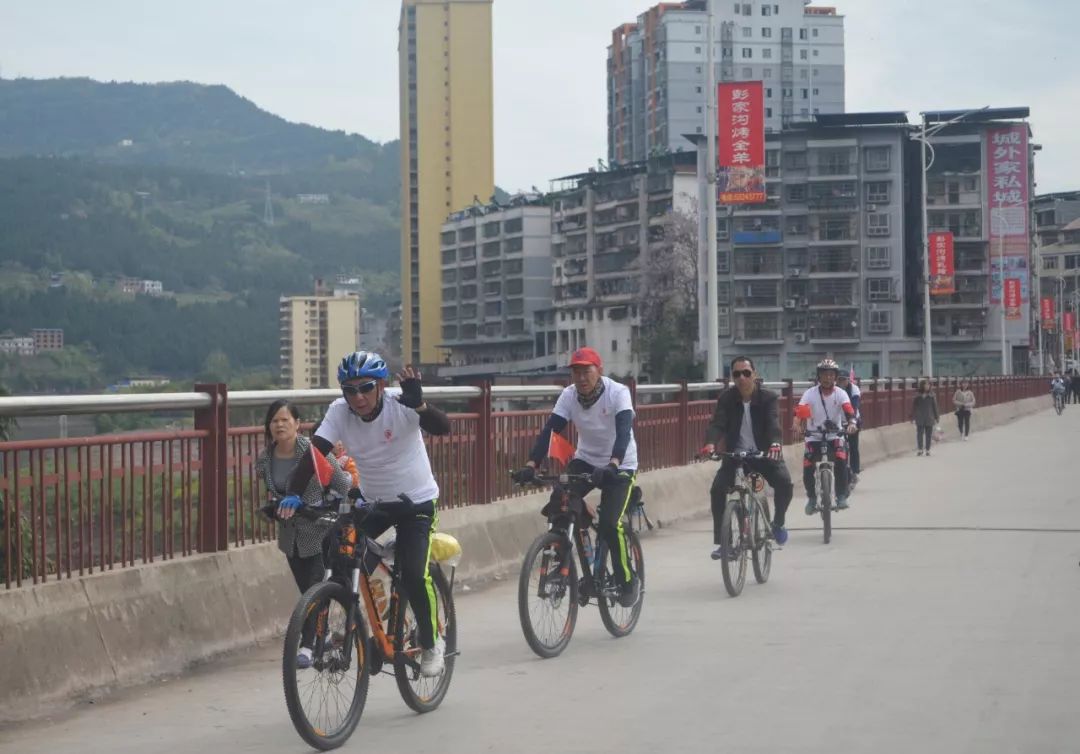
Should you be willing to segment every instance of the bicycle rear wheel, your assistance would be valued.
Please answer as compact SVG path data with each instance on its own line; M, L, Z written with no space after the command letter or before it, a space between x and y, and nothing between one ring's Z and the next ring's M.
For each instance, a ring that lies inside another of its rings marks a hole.
M313 748L327 750L339 747L345 743L359 722L365 705L369 681L365 636L360 611L350 609L355 598L343 585L325 580L313 586L302 596L289 621L285 637L282 669L284 692L289 715L300 737ZM311 620L315 620L312 667L302 670L297 668L297 656L302 642L305 625ZM349 625L350 611L354 614L353 625ZM351 647L350 656L346 659L346 647Z
M456 612L449 584L440 566L432 562L429 567L436 594L436 615L437 637L445 641L445 664L443 673L435 677L427 677L420 674L420 660L422 651L417 620L406 594L399 592L399 606L394 637L395 654L394 671L400 694L409 707L419 713L429 712L437 708L445 696L451 680L456 659L457 643Z
M831 515L833 504L833 498L835 490L833 472L831 469L825 468L820 471L819 486L818 492L821 509L821 514L823 525L823 535L825 544L829 544L831 539Z
M764 505L755 501L751 525L752 539L752 562L755 579L760 584L764 584L770 576L772 555L770 523Z
M745 584L747 565L747 549L744 543L739 515L740 501L733 499L726 503L721 526L721 563L724 586L731 597L738 597Z
M612 635L618 638L624 637L633 631L640 617L645 593L645 575L643 553L638 536L632 531L626 531L626 541L630 570L639 580L639 596L632 607L623 607L615 596L602 596L597 599L603 625ZM605 564L604 582L608 582L608 571Z
M518 601L520 624L527 643L536 654L545 659L557 656L565 649L573 635L578 609L578 575L571 542L565 534L553 531L545 533L536 539L527 551L519 578Z

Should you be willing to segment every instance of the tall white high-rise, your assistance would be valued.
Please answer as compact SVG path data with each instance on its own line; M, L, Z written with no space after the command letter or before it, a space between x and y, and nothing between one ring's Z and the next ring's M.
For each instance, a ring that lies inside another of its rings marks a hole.
M705 133L706 0L689 0L679 3L660 3L639 16L636 23L622 25L614 30L608 56L608 160L619 163L640 160L657 151L691 149L683 135ZM775 132L795 121L808 120L815 114L843 113L845 108L844 39L843 17L832 7L812 7L809 0L778 0L774 2L741 2L714 0L717 82L763 80L765 89L766 129Z

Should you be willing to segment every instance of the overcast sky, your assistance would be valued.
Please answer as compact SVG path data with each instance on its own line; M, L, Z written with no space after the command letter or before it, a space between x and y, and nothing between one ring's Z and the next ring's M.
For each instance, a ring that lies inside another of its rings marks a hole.
M86 76L103 80L163 81L180 80L226 84L261 107L291 120L360 133L379 141L393 140L398 134L396 32L399 13L398 0L316 0L310 3L281 0L189 0L165 3L135 0L0 0L0 75L6 77ZM1029 105L1035 140L1045 146L1036 168L1039 192L1080 189L1080 138L1076 137L1080 104L1080 1L1060 0L828 0L846 16L847 104L848 111L929 109ZM535 185L546 190L549 178L584 170L606 155L605 60L611 30L651 6L656 0L494 0L496 179L508 191Z

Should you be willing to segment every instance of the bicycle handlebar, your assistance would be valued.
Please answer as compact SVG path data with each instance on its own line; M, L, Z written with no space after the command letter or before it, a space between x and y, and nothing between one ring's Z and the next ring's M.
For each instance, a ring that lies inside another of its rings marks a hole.
M715 451L708 456L708 459L716 461L726 459L745 460L768 459L768 454L759 451L753 453L744 451L740 452L721 452Z
M371 512L378 508L388 508L401 505L413 505L414 501L407 495L403 493L393 500L386 500L366 501L362 497L358 488L352 488L348 494L348 502L342 501L336 507L331 505L323 506L312 506L302 503L295 509L294 517L298 517L311 521L316 521L324 518L335 519L341 515L355 511ZM272 520L284 521L288 519L283 519L276 514L280 500L263 506L260 510L263 515Z
M536 473L530 481L522 482L513 479L514 483L522 487L529 486L542 486L546 484L554 484L556 483L567 484L571 482L591 482L591 474L585 473L574 473L564 472L557 475ZM512 478L515 476L516 472L511 470L510 474Z

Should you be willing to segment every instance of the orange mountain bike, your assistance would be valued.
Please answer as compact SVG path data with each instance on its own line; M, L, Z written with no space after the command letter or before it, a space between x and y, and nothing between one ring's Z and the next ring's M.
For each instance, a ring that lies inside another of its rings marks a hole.
M417 622L402 586L400 567L394 560L394 543L384 545L358 534L360 522L374 509L413 503L403 496L397 501L369 503L358 510L349 499L331 510L301 506L295 515L327 522L328 566L325 580L312 586L302 595L291 616L285 636L282 670L284 691L291 720L302 739L315 749L326 750L343 746L357 725L365 705L370 675L385 672L394 674L401 696L410 708L421 713L437 709L448 690L457 654L457 624L452 592L453 576L461 550L451 536L436 533L430 572L437 592L437 634L445 641L445 671L435 678L420 675L420 646ZM296 657L305 639L313 643L311 668L299 669ZM271 505L263 509L271 515Z

